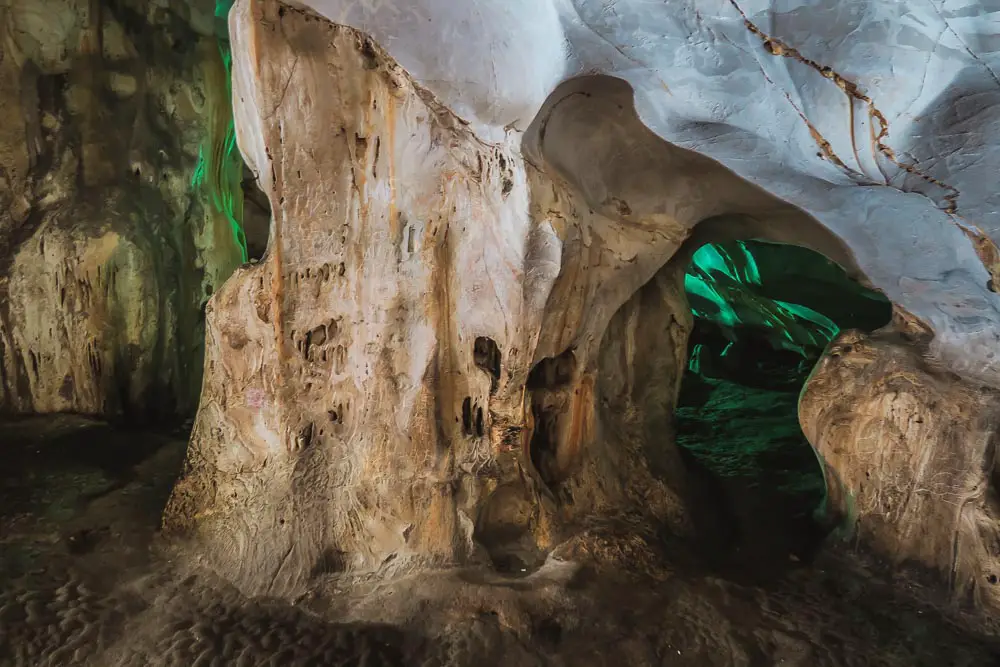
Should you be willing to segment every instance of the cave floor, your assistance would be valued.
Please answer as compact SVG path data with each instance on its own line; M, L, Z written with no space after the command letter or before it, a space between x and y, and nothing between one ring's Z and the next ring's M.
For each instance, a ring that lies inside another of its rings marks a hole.
M741 584L712 573L684 545L663 540L654 545L624 525L596 527L580 540L594 558L586 565L554 558L529 576L512 580L484 570L463 569L399 576L391 580L321 578L296 604L243 596L177 550L157 544L158 517L185 453L184 435L124 432L70 416L0 425L5 464L0 469L0 666L137 665L277 665L551 665L786 666L851 665L989 667L1000 664L990 629L954 614L946 617L906 587L868 574L854 561L828 554L766 586Z

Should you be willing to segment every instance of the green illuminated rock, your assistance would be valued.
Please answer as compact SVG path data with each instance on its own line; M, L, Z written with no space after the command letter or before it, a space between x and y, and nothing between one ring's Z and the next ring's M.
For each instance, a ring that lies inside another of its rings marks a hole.
M755 329L776 349L790 350L806 357L813 357L844 328L876 328L888 321L891 305L885 297L856 283L836 264L808 249L758 241L738 241L729 243L705 245L695 253L685 278L685 286L693 314L720 327L731 341L736 341L735 330L741 327ZM698 355L693 355L692 360L697 363Z

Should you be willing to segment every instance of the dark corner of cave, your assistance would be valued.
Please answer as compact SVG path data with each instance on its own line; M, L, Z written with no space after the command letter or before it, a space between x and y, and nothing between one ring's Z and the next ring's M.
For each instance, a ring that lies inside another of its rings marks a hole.
M148 3L118 0L55 4L20 0L0 6L0 283L0 439L5 461L0 470L0 579L5 586L26 577L48 579L67 567L85 566L102 581L146 562L166 501L182 469L202 386L208 303L237 268L253 266L266 255L271 207L237 148L231 85L232 55L226 16L234 1ZM26 659L24 636L12 636L0 622L0 664L43 664ZM82 657L100 649L99 642L83 641ZM48 664L78 664L71 651Z

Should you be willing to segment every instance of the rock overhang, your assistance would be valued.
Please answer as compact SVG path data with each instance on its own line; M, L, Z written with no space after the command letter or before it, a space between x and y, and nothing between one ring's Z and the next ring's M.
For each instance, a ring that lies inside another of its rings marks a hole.
M828 6L798 1L706 0L653 4L632 0L566 0L452 3L442 0L401 3L310 0L301 3L328 19L369 33L409 72L488 141L526 129L561 83L582 75L603 75L620 79L632 88L636 116L656 137L706 157L814 219L843 242L866 279L936 332L930 351L949 368L976 382L1000 385L1000 312L998 298L989 288L994 261L991 239L1000 233L1000 196L988 186L1000 166L1000 154L991 149L992 130L1000 121L1000 53L988 36L1000 9L959 1L910 7L886 0L860 0Z

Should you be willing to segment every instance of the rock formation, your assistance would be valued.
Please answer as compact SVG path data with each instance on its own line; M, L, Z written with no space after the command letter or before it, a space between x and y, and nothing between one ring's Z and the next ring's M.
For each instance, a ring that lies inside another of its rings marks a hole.
M570 608L577 567L662 583L669 578L675 544L725 545L705 479L677 446L675 413L694 315L721 314L685 292L685 273L704 244L752 239L813 249L832 262L817 269L801 257L782 269L836 289L875 288L893 321L876 331L845 330L819 313L824 295L788 282L777 292L750 296L737 268L716 293L746 325L780 330L765 343L817 363L798 401L799 420L825 476L826 510L840 522L826 546L986 618L1000 609L1000 513L996 448L1000 328L1000 220L993 182L1000 158L990 142L1000 111L1000 86L989 26L1000 10L953 1L905 9L891 0L852 0L845 5L689 0L659 5L633 0L420 0L397 2L238 0L235 4L172 0L7 0L0 9L0 405L3 415L72 412L112 419L181 421L198 404L186 460L163 515L163 529L188 563L194 559L243 594L294 600L336 586L328 618L411 624L417 602L389 600L398 591L437 605L444 590L519 639L545 635L530 617L539 609ZM696 587L686 590L679 614L697 618L696 649L711 655L713 623L698 615ZM174 641L159 616L137 623L162 646ZM765 310L764 301L800 303L806 310ZM736 589L731 581L710 588L722 598ZM187 593L164 583L180 608ZM213 656L191 641L190 655Z
M813 217L842 242L866 277L889 298L933 327L932 353L963 376L997 385L998 298L987 288L995 263L991 240L1000 230L992 176L997 170L991 139L998 117L998 51L990 37L1000 8L957 0L924 5L904 14L891 0L851 0L850 11L790 0L780 5L763 0L685 1L667 6L634 0L470 3L460 11L440 0L405 3L303 0L323 17L367 31L449 107L458 111L484 136L496 136L498 128L522 129L560 97L558 82L602 73L628 83L638 117L649 134L708 157ZM582 192L599 201L604 193L624 199L638 218L652 214L639 203L666 199L653 187L662 172L647 163L637 170L649 148L630 156L584 151L561 166L587 179L576 181ZM577 135L576 146L591 149L593 138ZM604 192L617 176L620 192ZM545 67L523 67L524 59Z
M709 124L663 117L689 91L660 81L656 107L646 77L658 74L655 65L622 73L623 80L597 75L569 79L541 100L536 82L514 87L509 61L543 49L547 18L525 34L524 49L493 52L498 71L478 77L489 89L455 87L463 67L475 68L485 45L415 43L418 34L363 4L346 13L317 2L321 14L367 29L370 35L273 1L243 0L230 15L235 57L234 98L240 147L273 209L271 244L262 264L239 271L210 302L205 384L185 471L166 512L166 527L196 537L214 567L247 591L293 596L320 572L397 572L433 565L491 560L499 568L531 569L555 547L599 521L614 519L690 534L696 497L671 438L674 405L691 322L680 281L690 254L708 240L755 237L812 247L888 294L902 317L933 332L916 347L897 326L880 335L880 366L838 361L839 342L814 375L802 401L802 426L831 469L842 510L850 497L865 547L962 591L985 576L991 539L989 411L975 410L961 426L934 418L918 430L881 429L869 437L868 404L875 420L899 420L880 374L902 363L909 375L923 357L936 369L914 381L906 413L914 419L942 399L959 408L970 395L989 405L992 359L979 324L996 319L988 269L948 203L907 193L913 170L892 160L879 135L866 164L850 168L823 139L816 167L799 153L764 162L764 144L705 139ZM713 18L763 58L793 69L813 62L776 39L738 15ZM600 62L580 34L587 11L555 23L577 62ZM838 73L821 70L875 124L882 114ZM788 119L790 136L822 131L783 111L765 128L773 138ZM465 21L428 2L421 10L444 33ZM900 475L903 506L875 491ZM896 174L879 187L860 177L875 165ZM899 215L930 236L922 241L899 229ZM737 135L741 110L733 110L727 131ZM964 506L942 521L956 497ZM770 91L754 104L774 103ZM476 53L459 63L462 47ZM828 204L851 193L839 209ZM487 27L483 43L498 39ZM554 553L586 553L568 546Z
M833 342L817 366L800 399L800 418L806 435L824 459L835 505L853 526L855 543L921 581L948 586L957 602L973 601L993 611L999 602L997 550L1000 538L997 491L996 434L1000 418L996 390L966 383L927 357L928 332L908 318L898 318L896 325L869 336L847 331Z
M556 492L570 499L575 484L587 490L575 503L583 517L592 506L618 506L628 494L652 495L651 509L667 515L680 507L671 494L641 470L642 460L605 447L622 465L610 468L606 453L583 448L595 441L600 338L576 342L577 320L545 340L546 355L535 354L548 299L578 310L594 307L597 275L557 283L562 246L580 246L586 234L595 248L586 265L626 265L652 236L591 212L562 184L529 167L512 147L486 145L361 34L274 4L242 3L234 10L235 93L240 145L274 209L272 243L263 263L237 273L211 301L205 387L185 474L168 509L168 526L192 522L208 537L212 553L229 575L248 588L287 593L299 589L315 571L469 561L492 548L529 562L558 535L553 516ZM666 283L647 296L652 313L678 289ZM641 274L614 286L628 296L644 280ZM674 349L668 348L663 380L671 387ZM631 326L643 305L637 296ZM531 454L546 459L535 468ZM662 233L662 244L678 243ZM592 485L598 475L607 488Z

